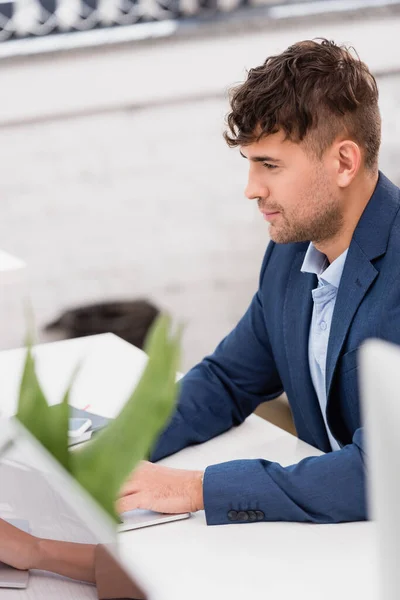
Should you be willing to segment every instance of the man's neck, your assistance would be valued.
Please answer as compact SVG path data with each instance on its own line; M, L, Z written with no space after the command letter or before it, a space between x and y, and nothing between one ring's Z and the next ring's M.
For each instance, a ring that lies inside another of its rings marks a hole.
M354 182L354 186L349 193L345 201L345 208L343 216L343 225L341 229L335 237L322 242L313 242L316 248L327 256L329 263L333 262L349 247L356 227L365 208L374 192L378 180L379 174Z

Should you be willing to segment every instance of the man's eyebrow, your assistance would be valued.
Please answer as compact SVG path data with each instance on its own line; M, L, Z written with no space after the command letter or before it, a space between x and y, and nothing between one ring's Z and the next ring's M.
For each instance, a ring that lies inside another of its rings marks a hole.
M243 158L250 160L253 162L263 162L278 163L282 162L281 160L273 158L274 157L264 156L254 156L248 159L242 152L240 149L240 153Z

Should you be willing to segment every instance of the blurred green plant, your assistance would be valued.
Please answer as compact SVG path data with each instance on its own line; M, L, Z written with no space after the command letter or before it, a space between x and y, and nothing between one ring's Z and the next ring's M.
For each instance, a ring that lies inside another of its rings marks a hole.
M145 350L148 356L148 361L141 379L119 414L107 427L81 448L71 452L68 448L69 395L72 383L68 388L61 403L54 406L49 406L36 375L35 362L32 352L32 342L28 341L26 359L20 389L17 418L61 464L118 523L119 520L115 511L115 503L120 488L138 462L148 456L156 439L167 423L175 406L178 392L176 373L179 367L180 345L182 330L181 326L172 336L170 318L165 315L160 315L152 326L146 339Z

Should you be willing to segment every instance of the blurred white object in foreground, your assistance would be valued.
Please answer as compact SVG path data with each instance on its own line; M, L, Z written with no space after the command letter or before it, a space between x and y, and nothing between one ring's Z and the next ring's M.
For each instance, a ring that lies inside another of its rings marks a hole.
M400 550L400 522L399 517L400 495L400 437L399 433L400 417L400 346L378 340L368 340L360 350L360 381L365 423L368 495L371 516L377 522L376 533L376 548L378 556L379 582L379 590L376 595L377 600L397 600L400 596L400 572L399 568Z

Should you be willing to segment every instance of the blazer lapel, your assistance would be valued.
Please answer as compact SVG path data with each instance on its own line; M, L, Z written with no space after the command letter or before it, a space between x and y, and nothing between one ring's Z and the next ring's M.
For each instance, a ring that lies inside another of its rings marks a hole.
M365 295L378 274L377 270L368 259L357 244L352 244L349 249L338 292L332 321L328 346L326 368L326 387L328 401L331 390L333 378L341 351L354 316Z
M319 404L311 378L308 355L308 345L313 305L311 290L317 286L317 276L300 271L306 251L300 250L293 262L287 285L283 311L284 339L292 390L298 402L298 409L302 413L304 422L307 427L315 445L323 451L330 451L330 445Z
M350 245L339 288L332 321L327 355L326 372L327 399L329 403L333 379L342 347L355 314L365 295L379 273L371 261L385 254L392 226L400 207L399 189L386 178L383 174L379 173L378 181L375 190L362 215L356 228Z

